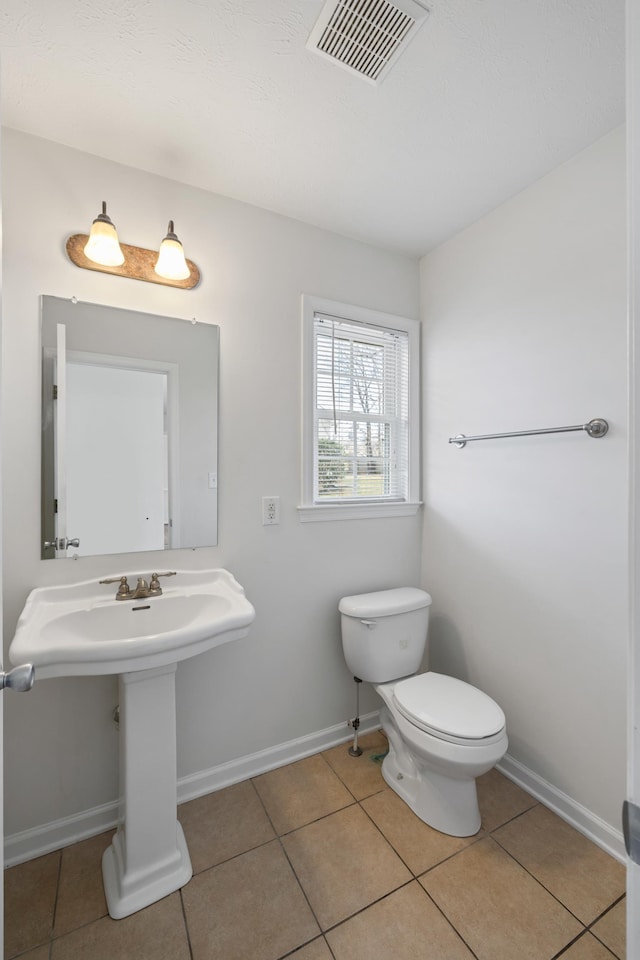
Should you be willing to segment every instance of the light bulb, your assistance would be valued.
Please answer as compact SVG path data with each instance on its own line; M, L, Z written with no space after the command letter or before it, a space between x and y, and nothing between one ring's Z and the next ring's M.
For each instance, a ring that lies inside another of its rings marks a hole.
M106 266L118 266L123 264L125 259L118 240L116 229L106 211L106 202L102 201L102 213L97 216L92 225L88 241L84 248L85 256L94 262Z
M174 222L169 220L168 231L160 246L158 258L154 268L156 273L163 278L173 280L180 280L187 279L190 275L190 270L186 261L182 244L174 232Z

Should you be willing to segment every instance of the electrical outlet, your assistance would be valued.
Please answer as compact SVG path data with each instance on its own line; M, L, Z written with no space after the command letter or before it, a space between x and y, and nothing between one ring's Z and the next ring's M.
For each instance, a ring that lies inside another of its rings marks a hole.
M280 498L277 496L266 496L262 498L262 524L267 525L280 524Z

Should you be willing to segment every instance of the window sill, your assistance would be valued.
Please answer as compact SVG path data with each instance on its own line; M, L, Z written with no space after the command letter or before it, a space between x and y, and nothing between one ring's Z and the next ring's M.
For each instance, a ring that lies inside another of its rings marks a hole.
M384 502L371 503L359 503L304 505L297 508L300 522L308 522L381 518L415 516L423 504L420 502L384 503Z

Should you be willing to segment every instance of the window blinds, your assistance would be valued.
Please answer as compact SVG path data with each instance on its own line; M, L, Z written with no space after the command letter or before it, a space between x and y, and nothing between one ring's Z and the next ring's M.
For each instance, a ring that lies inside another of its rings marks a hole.
M315 411L314 417L314 502L342 501L408 500L408 395L409 391L408 336L405 332L315 313L314 326Z

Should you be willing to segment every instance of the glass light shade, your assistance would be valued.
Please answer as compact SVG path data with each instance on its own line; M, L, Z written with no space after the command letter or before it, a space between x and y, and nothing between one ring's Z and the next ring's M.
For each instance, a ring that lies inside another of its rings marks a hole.
M93 221L88 241L84 248L85 256L92 261L105 266L118 266L124 263L125 258L120 246L115 226L106 213L106 202L102 203L102 213Z
M190 275L190 270L185 258L183 247L174 232L173 221L170 221L168 231L160 246L158 258L154 268L156 273L166 279L175 280L187 279Z

